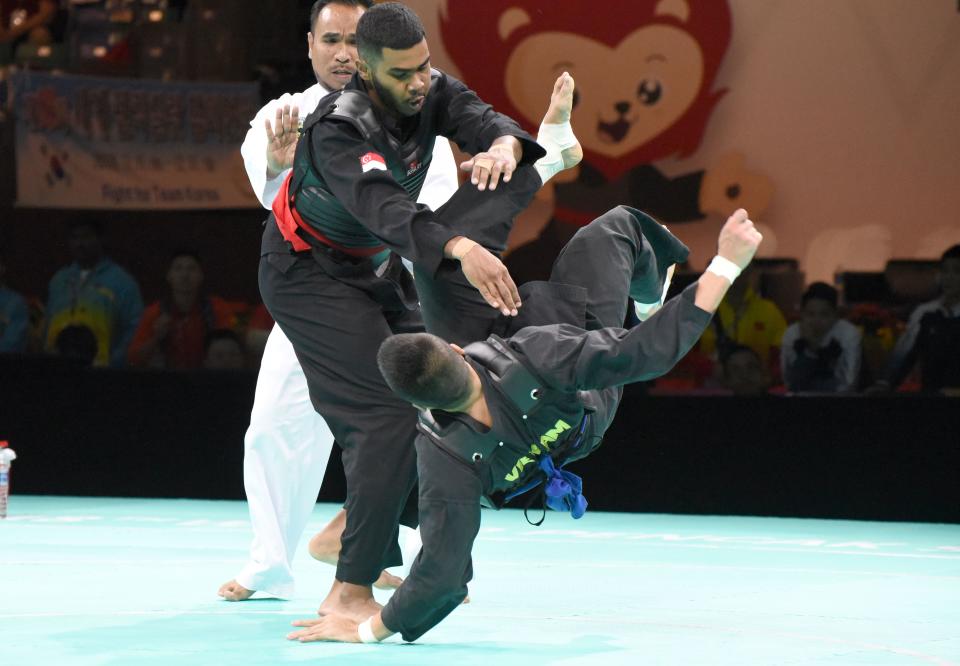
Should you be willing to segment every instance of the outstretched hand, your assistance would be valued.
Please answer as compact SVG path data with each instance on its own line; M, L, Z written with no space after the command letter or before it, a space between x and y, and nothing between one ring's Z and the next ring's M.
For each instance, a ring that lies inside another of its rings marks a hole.
M490 306L497 309L506 316L516 316L521 305L520 297L516 286L506 267L500 259L480 245L473 243L471 247L458 257L463 272L468 281L475 287Z
M460 165L461 170L471 173L471 182L481 191L486 189L495 190L502 176L503 182L509 182L517 166L517 160L512 144L495 144L486 151L478 153Z
M274 176L292 167L297 143L299 138L299 112L298 107L286 105L277 109L273 125L269 119L265 119L265 128L268 140L267 149L267 163L268 171Z
M318 618L294 621L292 626L301 627L301 629L287 634L286 639L291 640L296 640L300 642L309 642L326 641L359 643L358 623L346 617L338 615L328 615Z

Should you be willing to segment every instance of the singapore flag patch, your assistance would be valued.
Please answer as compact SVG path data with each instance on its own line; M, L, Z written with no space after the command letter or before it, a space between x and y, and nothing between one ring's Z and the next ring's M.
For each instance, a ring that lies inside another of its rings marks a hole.
M360 162L363 173L376 169L386 171L387 169L384 158L379 154L372 152L368 152L360 158Z

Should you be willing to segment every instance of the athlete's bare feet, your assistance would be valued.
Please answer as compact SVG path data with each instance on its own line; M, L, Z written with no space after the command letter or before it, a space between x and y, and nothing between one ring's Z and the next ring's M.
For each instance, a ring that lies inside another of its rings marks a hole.
M228 601L243 601L248 599L254 594L255 590L250 590L242 586L235 580L230 580L222 585L218 591L218 595Z
M371 587L352 584L335 580L331 590L318 609L318 615L338 615L347 617L359 623L363 622L380 611L383 607L374 600Z
M325 526L323 530L312 537L308 546L309 555L317 560L335 566L338 560L341 547L340 539L345 526L346 512L342 508L335 517ZM384 570L374 585L377 589L389 590L398 588L402 584L403 579Z
M309 554L316 560L333 565L337 563L341 547L341 537L345 527L346 513L342 508L322 530L311 538L308 547Z
M550 104L541 124L537 139L538 143L547 151L547 155L537 161L535 166L544 183L560 171L574 167L580 162L583 156L583 151L569 124L573 107L575 84L573 78L565 71L556 81L551 97Z

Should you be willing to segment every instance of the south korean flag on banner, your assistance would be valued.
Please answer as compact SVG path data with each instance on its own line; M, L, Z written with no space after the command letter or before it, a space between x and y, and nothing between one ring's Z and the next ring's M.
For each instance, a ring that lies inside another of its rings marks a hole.
M360 158L360 162L362 170L365 173L374 169L387 171L387 167L384 158L379 154L372 152L368 152Z

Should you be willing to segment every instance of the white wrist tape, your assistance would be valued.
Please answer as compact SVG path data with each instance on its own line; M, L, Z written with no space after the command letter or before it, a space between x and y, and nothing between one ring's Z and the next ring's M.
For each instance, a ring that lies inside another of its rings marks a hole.
M706 271L726 279L732 284L741 273L741 269L733 262L721 256L717 255L712 260Z
M361 642L367 644L381 642L376 637L373 632L371 624L372 622L373 616L372 616L358 626L358 634Z

